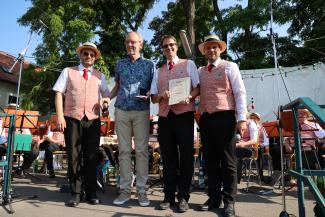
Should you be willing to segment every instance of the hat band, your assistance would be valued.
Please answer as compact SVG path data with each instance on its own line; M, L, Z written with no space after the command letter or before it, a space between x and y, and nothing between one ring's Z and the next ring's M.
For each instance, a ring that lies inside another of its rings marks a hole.
M214 38L210 38L204 41L207 42L212 42L213 41L220 42L220 40Z

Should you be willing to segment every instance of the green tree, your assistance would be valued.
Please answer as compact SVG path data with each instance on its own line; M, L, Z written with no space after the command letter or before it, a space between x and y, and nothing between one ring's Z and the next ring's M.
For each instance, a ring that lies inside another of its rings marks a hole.
M96 67L104 73L108 79L110 74L114 72L114 68L117 60L125 54L124 41L125 36L128 31L136 31L142 23L149 9L151 9L156 0L127 0L123 1L117 0L106 1L100 0L85 1L87 0L75 1L64 0L54 1L31 0L32 6L18 21L21 25L29 27L31 31L37 31L42 25L39 20L42 20L49 28L43 28L41 34L43 39L41 44L37 47L34 55L36 58L36 63L45 68L45 72L36 74L28 73L24 73L22 85L22 93L25 99L23 103L30 109L44 109L44 111L49 111L54 110L53 101L53 92L51 88L59 75L61 70L65 67L78 64L79 60L75 51L79 44L88 41L92 41L97 44L102 53L102 57L96 62ZM146 46L146 53L150 54L150 47Z
M164 59L163 58L160 46L159 45L161 37L166 34L175 36L178 40L178 44L179 48L178 55L184 58L186 57L184 51L183 47L181 45L179 37L179 31L182 29L187 29L187 22L183 5L181 1L174 2L170 2L167 7L167 11L162 11L162 16L155 16L149 24L149 29L154 31L153 39L151 41L151 45L155 47L157 54L156 58L158 62L158 65L162 63ZM208 35L212 28L211 17L213 17L213 9L211 4L209 0L202 0L200 1L195 1L195 15L196 19L194 21L195 43L192 49L193 49L194 53L198 53L198 49L197 45L203 40L204 36ZM195 59L197 65L204 64L205 60L200 53Z

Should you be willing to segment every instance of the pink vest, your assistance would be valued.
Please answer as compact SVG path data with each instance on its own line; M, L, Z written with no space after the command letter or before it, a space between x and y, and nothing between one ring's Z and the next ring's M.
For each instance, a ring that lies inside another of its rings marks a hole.
M235 110L235 101L232 89L231 84L225 70L226 66L228 62L224 60L221 60L217 67L213 67L211 72L209 72L206 65L200 69L200 105L199 110L202 112L214 113L215 112L230 110Z
M99 91L101 80L101 73L94 69L90 78L86 81L80 74L77 67L68 68L68 77L67 88L65 94L65 102L64 115L75 119L80 120L85 116L90 120L94 119L99 118L99 111L100 107L99 102Z
M60 142L60 144L65 144L64 139L64 134L62 132L58 132L54 131L52 136L53 140Z
M170 71L167 70L167 64L165 64L159 69L158 80L158 93L162 93L163 92L169 88L169 80L180 78L182 78L189 77L189 73L187 71L187 60L181 59L180 59L178 63L174 65L173 69ZM168 100L162 99L159 103L159 116L167 117L168 114L170 109L176 114L179 114L190 111L194 111L194 102L191 100L189 104L177 104L169 106L168 104Z

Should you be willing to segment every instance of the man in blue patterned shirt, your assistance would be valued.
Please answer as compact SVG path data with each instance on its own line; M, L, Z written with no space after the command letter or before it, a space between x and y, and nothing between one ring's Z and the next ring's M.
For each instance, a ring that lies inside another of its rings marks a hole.
M153 62L140 56L140 52L143 46L143 40L141 34L137 32L130 32L127 36L125 42L128 57L120 60L117 64L115 72L115 85L110 94L110 98L117 96L115 104L115 117L116 131L118 139L120 174L120 195L112 202L116 205L121 205L130 199L131 195L132 169L131 159L132 143L132 138L134 135L136 162L136 184L139 202L140 206L149 206L150 202L147 197L145 187L148 177L148 161L149 157L148 150L150 105L149 92L154 71L154 66Z

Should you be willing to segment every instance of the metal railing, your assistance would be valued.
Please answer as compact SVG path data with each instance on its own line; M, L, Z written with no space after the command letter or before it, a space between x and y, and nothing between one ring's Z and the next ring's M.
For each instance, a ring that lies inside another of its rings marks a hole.
M325 126L325 113L321 106L318 105L313 101L309 98L305 97L301 97L282 107L283 110L292 110L293 121L294 139L295 140L296 170L289 170L289 174L297 179L298 195L299 217L305 217L304 188L305 183L310 189L321 209L324 216L325 214L325 204L324 197L313 180L311 176L325 176L325 170L306 170L302 168L301 142L300 135L299 125L297 117L298 117L298 110L303 108L308 110L323 127Z

